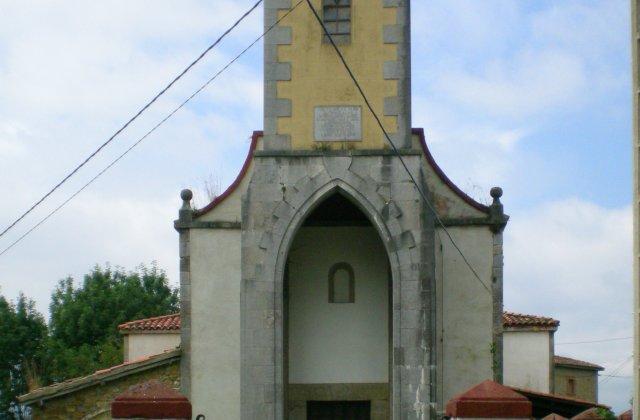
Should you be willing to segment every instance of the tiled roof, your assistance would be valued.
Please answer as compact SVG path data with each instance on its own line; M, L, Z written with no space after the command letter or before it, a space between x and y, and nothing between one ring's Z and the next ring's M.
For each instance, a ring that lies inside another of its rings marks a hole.
M604 367L588 362L562 356L554 356L554 364L582 368L596 370L604 370Z
M553 413L542 418L542 420L567 420L567 418L563 416Z
M577 398L554 394L546 393L541 392L519 387L508 386L513 390L525 396L531 400L533 396L534 397L542 398L547 400L552 401L563 403L573 403L573 404L585 406L585 409L592 407L597 407L609 409L609 407L605 405Z
M121 333L139 332L146 331L144 332L153 331L180 331L180 314L171 314L157 317L131 321L117 326Z
M180 331L180 314L170 314L151 318L136 320L121 324L117 327L122 333L137 332L160 331ZM503 314L504 327L516 328L521 327L548 327L557 328L560 322L552 318L539 316L522 314L505 311Z
M618 416L618 419L621 420L632 420L633 416L632 409L629 409Z
M135 372L142 371L173 362L180 358L181 352L179 348L166 351L160 354L145 357L97 371L90 375L71 379L62 382L39 388L19 397L18 400L23 404L30 404L37 401L42 401L57 397L89 387L107 382Z
M605 418L601 413L601 412L598 407L593 407L582 412L572 418L572 420L604 420Z
M552 318L533 315L528 315L505 311L503 314L503 319L504 327L512 328L531 327L557 328L561 322Z

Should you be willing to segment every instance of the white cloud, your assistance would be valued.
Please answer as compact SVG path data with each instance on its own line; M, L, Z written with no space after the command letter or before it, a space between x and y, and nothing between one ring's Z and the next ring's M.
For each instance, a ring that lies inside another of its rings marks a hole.
M461 186L483 201L492 185L504 185L507 199L526 196L533 186L522 182L522 173L534 169L552 191L554 174L546 172L525 149L546 122L569 110L600 103L612 90L624 88L624 78L609 56L628 44L620 22L626 22L626 1L566 1L532 11L513 1L434 0L414 3L414 123L426 128L429 144L442 168ZM48 2L0 0L0 177L10 199L0 200L0 227L5 225L97 146L250 5L251 0L185 1L178 5L171 1ZM237 63L188 108L184 110L69 206L0 260L1 293L13 298L20 289L37 299L39 309L46 314L51 291L57 280L71 273L78 279L96 263L108 262L132 268L139 263L157 260L177 284L177 235L172 226L179 205L178 194L183 187L198 188L209 174L222 178L222 189L232 181L245 158L251 131L262 127L261 49L258 45L246 59ZM557 341L628 335L629 323L630 209L609 209L577 199L540 204L529 210L512 213L506 239L506 304L511 309L557 316L562 322ZM46 205L0 243L8 243L88 179L247 44L262 28L258 12L125 134ZM624 342L605 347L572 347L562 352L613 367L625 359L629 350ZM628 395L613 379L602 390L602 401L616 404Z
M625 337L632 336L631 297L631 244L632 228L631 211L629 207L609 209L575 198L548 203L513 215L505 233L505 307L511 310L555 317L562 322L555 339L558 343ZM599 343L576 345L557 345L557 354L578 357L607 367L605 376L631 355L631 340ZM601 388L601 400L620 409L626 407L630 394L628 378L610 378ZM628 365L617 375L630 375L632 366Z
M14 158L18 156L24 155L27 151L26 145L19 140L32 134L24 127L16 123L4 122L0 121L0 159L9 158Z
M443 96L475 111L480 110L487 115L522 118L582 101L582 94L587 86L587 79L583 63L576 56L564 51L545 50L547 51L524 51L515 57L496 59L486 63L477 72L466 69L443 74L436 83Z
M177 3L169 1L139 2L13 2L0 0L0 169L2 183L10 193L10 199L0 201L0 224L3 228L90 153L253 4L253 0L189 1ZM181 187L198 188L208 174L217 173L225 184L233 179L247 152L251 130L262 128L261 49L258 45L248 54L103 177L19 245L0 259L1 292L11 298L20 290L37 299L39 309L46 314L50 293L57 280L70 273L79 278L96 263L110 262L132 268L139 263L158 259L160 266L168 270L172 282L177 282L177 237L172 224L180 204L178 196ZM261 10L257 10L141 118L14 230L0 240L2 249L77 189L230 60L262 31Z

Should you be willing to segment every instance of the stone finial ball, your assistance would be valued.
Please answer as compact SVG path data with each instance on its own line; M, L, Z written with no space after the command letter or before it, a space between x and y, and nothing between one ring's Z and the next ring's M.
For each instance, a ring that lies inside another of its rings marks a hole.
M193 194L191 190L187 189L185 189L181 191L180 195L182 200L185 201L191 201L192 197L193 199Z
M490 189L490 194L494 199L498 199L503 196L503 192L502 188L498 187L494 187Z

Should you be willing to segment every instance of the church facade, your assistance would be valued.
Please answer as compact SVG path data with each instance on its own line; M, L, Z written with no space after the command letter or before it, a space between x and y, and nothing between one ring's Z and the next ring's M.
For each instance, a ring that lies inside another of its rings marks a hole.
M479 204L456 187L436 164L427 147L423 130L411 126L411 92L410 13L408 0L316 0L311 2L349 65L397 149L392 148L309 6L304 1L290 13L292 0L265 0L265 30L271 28L265 37L264 68L264 131L254 132L245 164L232 186L201 210L192 208L190 190L182 191L183 206L175 223L180 239L181 303L181 386L197 413L210 418L249 419L364 418L381 419L424 419L439 417L450 397L486 379L502 380L502 233L507 220L500 203L501 189L493 188L491 205Z

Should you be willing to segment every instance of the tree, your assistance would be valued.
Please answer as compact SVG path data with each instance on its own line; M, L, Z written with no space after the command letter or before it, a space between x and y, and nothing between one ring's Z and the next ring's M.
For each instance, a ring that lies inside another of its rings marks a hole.
M37 312L33 301L20 294L15 304L0 296L0 418L23 418L22 408L17 403L17 396L27 392L30 387L37 384L38 371L42 365L43 351L47 336L47 328L43 316Z
M137 271L127 272L118 268L96 266L85 278L81 287L75 287L74 280L70 277L59 282L52 295L52 302L50 306L50 339L47 345L47 365L46 380L56 382L91 373L96 370L122 363L122 339L117 329L118 324L132 320L178 312L178 291L170 286L165 273L152 263L151 267L140 266Z

